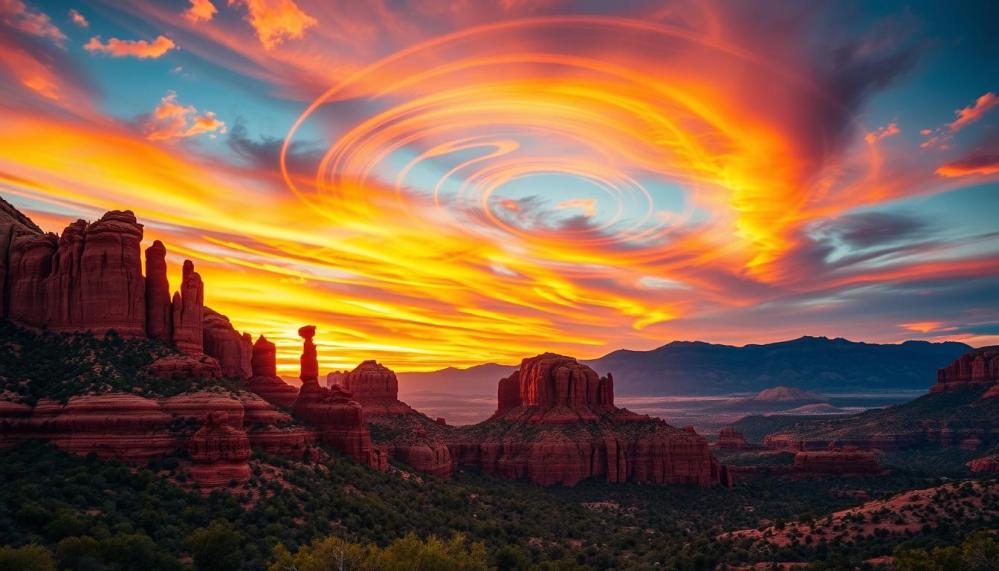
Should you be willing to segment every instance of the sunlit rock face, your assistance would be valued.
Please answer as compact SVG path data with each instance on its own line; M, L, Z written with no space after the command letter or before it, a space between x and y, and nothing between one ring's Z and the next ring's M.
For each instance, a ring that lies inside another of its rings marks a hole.
M398 400L398 382L395 372L371 359L363 362L351 371L330 373L327 377L327 386L338 384L351 393L354 399L364 407L366 416L392 415L402 415L414 412L408 405Z
M965 354L946 367L939 370L937 376L937 383L931 388L931 392L940 392L968 386L988 386L999 382L999 346L990 346L978 349Z
M727 472L711 455L706 441L694 432L675 428L658 419L614 407L612 377L598 377L593 370L570 357L547 353L523 361L517 372L498 383L498 410L492 419L463 431L452 446L452 454L459 464L476 465L486 472L514 479L524 479L543 485L572 485L594 476L609 482L635 481L662 484L691 484L705 486L727 482Z

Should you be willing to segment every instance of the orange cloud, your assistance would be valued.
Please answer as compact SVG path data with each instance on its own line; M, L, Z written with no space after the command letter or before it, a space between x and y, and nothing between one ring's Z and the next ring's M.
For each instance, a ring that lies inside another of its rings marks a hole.
M868 144L872 144L889 137L897 135L901 132L896 123L892 122L885 126L879 128L872 132L868 132L865 136L865 140Z
M184 13L185 18L192 22L206 22L211 20L218 11L211 0L190 0L190 6Z
M941 332L955 331L958 327L944 327L944 323L939 321L928 321L924 322L919 322L900 324L898 326L906 330L920 333Z
M977 98L973 104L955 111L957 117L953 122L946 124L951 132L956 132L970 124L979 120L990 110L999 104L999 96L992 92L988 92Z
M596 214L596 201L592 199L570 199L561 201L557 204L557 208L562 209L578 209L582 210L585 216L591 217Z
M979 175L983 176L999 174L999 154L986 155L975 155L971 157L946 164L936 169L935 173L942 177L950 178Z
M78 11L74 9L70 9L68 13L71 21L77 26L81 28L88 28L89 24L88 20Z
M316 19L306 13L292 0L229 0L229 5L244 4L248 11L248 20L256 32L258 38L266 50L270 50L288 39L298 39L303 37L305 30L317 24Z
M199 115L195 107L183 105L177 101L176 93L171 91L162 98L160 102L144 125L147 139L152 141L169 140L190 137L205 133L219 132L225 133L225 123L217 119L213 112L205 112Z
M32 9L20 0L1 0L0 5L0 20L7 26L28 34L49 39L59 43L63 42L66 38L62 31L52 23L48 15L42 12Z
M92 37L83 47L88 51L94 53L104 53L116 57L135 57L141 59L156 59L176 48L176 44L168 37L161 35L151 42L144 40L123 40L112 38L103 43L99 36Z

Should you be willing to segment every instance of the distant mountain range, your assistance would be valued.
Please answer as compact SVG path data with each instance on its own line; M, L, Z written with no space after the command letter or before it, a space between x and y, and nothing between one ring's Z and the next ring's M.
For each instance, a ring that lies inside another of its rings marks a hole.
M807 336L795 340L766 344L754 344L741 347L700 342L676 341L649 351L617 350L595 360L582 361L602 375L610 372L614 375L616 393L622 395L705 395L753 392L777 386L826 392L914 389L926 389L935 382L937 370L973 348L965 344L954 342L933 343L924 341L909 341L899 344L875 344ZM398 373L401 394L425 391L452 394L495 394L498 380L513 372L517 366L489 363L464 369L450 368L432 372Z

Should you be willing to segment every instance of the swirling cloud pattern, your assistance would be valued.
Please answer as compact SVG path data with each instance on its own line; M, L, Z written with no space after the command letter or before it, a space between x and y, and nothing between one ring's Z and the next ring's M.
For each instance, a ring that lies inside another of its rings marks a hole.
M206 301L244 329L277 340L281 370L294 371L298 325L317 323L323 364L332 369L373 357L399 369L419 370L492 361L508 362L547 349L590 358L619 347L650 348L680 337L749 344L814 333L872 340L961 339L978 345L998 340L999 233L993 105L995 63L974 53L927 50L937 40L973 32L930 9L866 11L861 19L839 6L634 2L615 8L584 3L316 2L282 0L114 4L73 8L91 27L55 34L45 7L12 2L3 21L13 39L0 41L0 82L7 91L0 109L0 190L48 229L113 208L132 208L147 225L147 236L166 242L175 273L182 258L194 258L207 284ZM958 60L967 75L922 97L924 84L950 73ZM158 38L143 45L86 40L98 36ZM146 60L89 57L87 49ZM946 45L975 46L980 37ZM936 135L948 144L925 144Z

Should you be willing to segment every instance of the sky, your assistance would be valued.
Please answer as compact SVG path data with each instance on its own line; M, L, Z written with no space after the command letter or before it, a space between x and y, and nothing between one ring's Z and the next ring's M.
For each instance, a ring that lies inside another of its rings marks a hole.
M295 374L300 324L315 324L323 369L347 368L372 357L397 370L425 370L490 362L508 363L547 350L589 359L619 348L650 349L677 339L746 345L814 335L878 342L959 340L975 346L999 343L999 44L999 5L993 2L627 2L408 0L385 1L187 0L125 3L0 0L0 194L52 233L78 218L93 220L109 209L131 209L145 226L145 242L164 241L175 288L183 259L192 259L206 284L205 303L229 316L236 328L277 342L281 373Z

